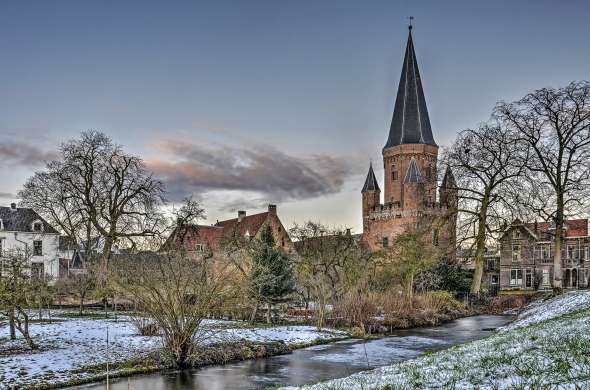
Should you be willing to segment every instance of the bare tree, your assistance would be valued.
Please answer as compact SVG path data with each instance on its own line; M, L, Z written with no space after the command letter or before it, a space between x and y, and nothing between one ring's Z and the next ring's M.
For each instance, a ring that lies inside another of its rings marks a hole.
M562 289L562 236L564 232L564 223L567 213L573 214L582 207L587 199L583 195L589 191L590 179L590 82L573 82L563 88L545 88L532 92L520 100L512 103L498 103L495 112L497 118L520 134L520 138L533 149L533 157L527 162L528 171L538 180L538 187L550 187L553 193L551 198L552 210L546 215L555 223L553 288Z
M389 274L398 278L404 288L409 306L413 305L414 280L417 273L430 268L441 254L442 249L436 247L432 241L432 225L428 224L424 224L421 226L406 226L404 232L396 237L393 247L382 250L376 254L377 266Z
M446 150L443 160L456 174L455 183L446 184L455 186L458 193L459 203L459 229L460 241L471 242L471 248L475 248L475 271L470 290L472 294L480 294L483 271L483 258L488 240L501 231L508 217L507 212L512 206L513 194L524 171L528 155L528 148L520 143L516 133L498 124L484 124L475 129L468 129L461 132L452 146Z
M356 283L360 274L366 272L371 268L370 255L365 251L348 231L335 228L329 228L319 223L308 222L303 225L295 225L290 231L292 237L299 241L297 248L298 255L295 259L295 270L301 287L309 291L317 304L317 324L318 328L324 327L327 306L330 302L338 299L346 293L349 287Z
M166 350L170 352L176 366L185 366L198 341L199 329L204 318L222 304L226 296L230 294L233 287L231 282L233 269L222 262L203 257L189 256L183 251L169 251L156 254L152 253L130 256L117 262L118 266L112 270L112 282L120 292L134 302L137 306L160 330Z
M25 251L6 251L0 258L2 265L2 273L0 277L0 309L4 315L10 319L15 327L24 338L31 349L37 349L38 345L34 341L29 332L29 325L30 319L28 309L33 307L35 299L34 288L30 275L29 262L29 257Z
M62 229L64 233L76 238L85 237L89 243L89 235L95 232L104 239L101 262L103 277L106 271L113 245L118 241L127 241L133 244L133 239L156 235L162 218L158 208L163 203L164 185L146 170L142 160L138 157L125 153L120 146L116 145L104 134L94 131L83 132L79 139L72 140L61 145L61 159L48 163L45 170L34 174L27 182L19 195L23 199L23 204L34 208Z

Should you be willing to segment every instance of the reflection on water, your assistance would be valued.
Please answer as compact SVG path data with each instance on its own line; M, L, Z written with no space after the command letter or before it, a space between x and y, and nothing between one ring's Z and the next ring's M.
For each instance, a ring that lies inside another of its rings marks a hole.
M349 340L297 350L291 354L198 369L169 372L120 379L110 383L110 390L174 390L187 389L210 390L237 390L256 389L283 384L294 385L306 384L346 376L359 371L386 365L416 357L426 351L442 348L484 337L490 334L490 329L505 325L510 321L511 317L482 315L460 319L441 326L397 331L394 335L371 341ZM103 383L74 387L76 389L94 390L105 389Z

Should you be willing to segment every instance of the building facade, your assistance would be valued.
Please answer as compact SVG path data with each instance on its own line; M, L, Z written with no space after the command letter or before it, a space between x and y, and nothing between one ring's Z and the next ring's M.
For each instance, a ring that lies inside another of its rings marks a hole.
M295 248L277 213L277 205L268 205L268 212L247 215L246 211L238 211L237 218L217 222L212 225L190 225L178 227L174 230L164 245L163 249L173 248L177 249L181 248L189 252L210 252L214 253L222 249L224 245L235 241L256 239L260 239L263 227L270 226L277 247L290 254L294 253Z
M37 277L43 277L50 280L58 279L60 272L60 234L33 210L29 208L18 208L14 202L10 207L0 207L0 256L15 250L29 257L31 275Z
M411 25L388 139L382 151L384 171L383 202L381 200L381 191L371 163L362 192L363 240L371 250L377 250L391 246L398 235L410 228L430 227L434 245L445 246L454 257L456 220L457 195L455 180L450 169L446 170L442 183L439 189L437 172L438 148L433 136L413 43Z
M555 253L554 242L554 227L548 222L524 223L516 219L506 230L500 240L500 289L504 291L515 290L532 291L552 288L553 274L553 261ZM566 220L561 251L562 264L563 288L589 288L590 266L590 243L588 219Z

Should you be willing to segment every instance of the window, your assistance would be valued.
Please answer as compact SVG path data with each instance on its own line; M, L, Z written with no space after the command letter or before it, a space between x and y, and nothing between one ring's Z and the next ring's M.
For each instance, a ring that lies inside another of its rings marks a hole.
M575 246L571 245L568 245L567 248L567 258L569 259L573 259L576 257L576 253Z
M519 239L521 238L521 234L520 230L517 229L513 231L513 238L515 239Z
M44 268L43 263L36 262L32 262L34 263L31 263L31 277L35 279L42 279L44 274Z
M522 284L522 270L520 269L513 269L511 270L510 279L510 285L513 286L521 286Z
M520 262L521 258L521 246L517 244L513 244L512 247L512 261L515 262Z
M427 181L428 180L430 180L432 176L432 169L430 165L428 165L425 169L425 173Z
M43 230L43 226L42 222L34 222L32 227L34 232L42 232Z
M0 230L3 230L4 228L3 224L3 220L1 218L0 221Z
M439 244L439 233L438 229L434 229L433 234L433 244L434 246L438 246Z
M396 164L392 164L391 168L392 176L392 180L394 180L394 181L398 179L398 173Z
M195 250L199 252L203 252L204 250L204 245L202 244L196 244L195 246Z
M498 275L491 275L490 280L490 284L495 285L499 284L498 283Z
M388 237L383 237L382 240L382 246L383 248L387 248L389 246L389 242Z
M43 254L42 245L42 241L33 241L33 255L36 256L42 256Z
M525 274L525 287L530 288L534 287L533 286L533 274L531 269L526 269Z
M550 246L548 245L542 245L540 248L540 257L542 260L546 260L550 258Z
M586 260L590 260L589 255L589 247L587 246L585 247L584 248L584 252L583 259Z

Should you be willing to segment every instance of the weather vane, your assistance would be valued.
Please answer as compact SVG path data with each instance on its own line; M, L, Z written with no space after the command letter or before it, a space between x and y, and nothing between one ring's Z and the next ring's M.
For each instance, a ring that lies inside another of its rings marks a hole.
M408 17L409 21L409 25L408 27L410 31L412 28L412 22L414 19L413 15Z

